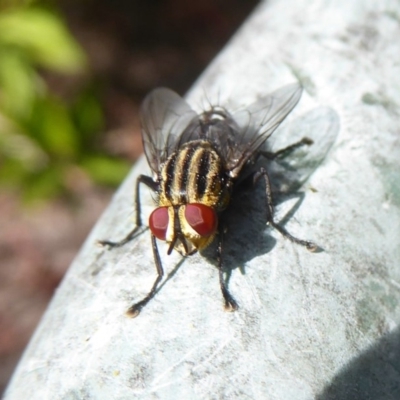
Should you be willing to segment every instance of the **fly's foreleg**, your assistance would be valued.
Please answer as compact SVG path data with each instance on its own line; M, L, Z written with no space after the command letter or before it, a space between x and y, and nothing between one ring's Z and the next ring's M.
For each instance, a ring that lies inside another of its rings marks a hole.
M148 294L142 300L137 303L133 305L128 309L127 314L133 318L138 316L142 309L154 296L156 292L158 285L162 279L164 273L159 253L155 237L154 235L151 235L152 245L154 257L155 262L157 271L157 277L154 282L152 287Z
M283 227L278 224L274 219L274 211L272 195L271 185L269 177L267 172L263 167L254 175L253 182L256 183L260 178L264 178L266 189L266 195L267 217L267 223L272 226L277 230L285 237L291 241L305 247L309 250L314 252L314 251L318 250L318 246L313 242L300 239L292 235Z
M154 191L158 191L158 183L154 181L151 177L144 175L140 175L137 179L136 183L135 194L135 206L136 214L135 227L130 231L126 237L119 241L99 240L98 242L100 245L107 246L111 248L118 247L122 246L130 241L135 237L142 225L139 187L140 183L144 184Z
M223 236L224 232L222 226L219 235L219 240L217 250L217 259L219 275L219 279L221 291L224 299L224 306L225 310L230 312L234 311L238 309L238 305L226 286L223 274L222 256Z

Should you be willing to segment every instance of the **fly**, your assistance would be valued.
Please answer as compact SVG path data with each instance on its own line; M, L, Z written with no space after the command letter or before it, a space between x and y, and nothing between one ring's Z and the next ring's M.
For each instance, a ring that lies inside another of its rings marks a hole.
M120 242L104 240L99 244L115 247L122 246L134 238L142 225L139 189L141 184L148 186L155 194L157 206L148 218L157 276L148 294L141 300L130 307L127 314L135 318L147 303L153 298L164 273L156 239L167 242L169 255L175 249L185 257L205 248L217 237L217 256L220 286L226 311L235 311L239 306L226 286L223 276L223 243L224 228L218 217L228 208L231 197L240 181L249 176L248 172L260 156L273 160L289 153L304 145L312 145L312 140L305 138L276 152L261 151L261 147L298 103L303 89L297 84L289 84L261 98L246 109L232 114L222 107L214 107L198 115L177 93L165 88L154 89L144 100L141 107L142 138L146 157L154 176L141 175L137 178L135 195L136 221L134 229ZM272 226L288 239L312 251L318 248L313 242L300 239L292 235L275 221L270 177L264 167L250 173L254 183L264 180L266 195L267 223Z

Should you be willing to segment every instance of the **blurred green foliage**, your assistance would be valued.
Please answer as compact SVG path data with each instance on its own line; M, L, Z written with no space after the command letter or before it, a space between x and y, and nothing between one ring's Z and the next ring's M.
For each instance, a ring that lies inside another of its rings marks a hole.
M96 184L117 185L122 179L129 169L127 162L115 159L104 154L99 144L103 121L101 108L93 84L86 85L73 99L66 100L51 92L41 72L46 71L64 76L71 75L83 75L88 73L87 61L83 51L68 31L62 19L56 12L33 5L28 1L0 0L0 186L7 186L19 189L26 200L45 198L69 192L71 188L71 171L84 171Z

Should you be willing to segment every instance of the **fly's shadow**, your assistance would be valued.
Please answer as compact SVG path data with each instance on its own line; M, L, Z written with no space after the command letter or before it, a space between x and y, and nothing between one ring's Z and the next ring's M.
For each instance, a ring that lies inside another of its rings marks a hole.
M276 140L268 140L261 152L266 157L260 156L244 171L244 178L237 186L234 191L229 208L219 217L226 228L224 243L224 268L227 274L227 281L233 269L239 268L244 275L245 264L253 258L268 253L275 246L277 239L268 234L271 229L266 224L266 201L265 185L259 180L255 185L253 181L254 171L265 168L270 178L272 189L274 207L278 209L284 202L295 199L294 205L277 221L283 228L301 206L306 194L301 188L314 171L323 161L335 141L339 131L339 117L333 109L326 107L319 107L297 118L287 127L283 127L276 134ZM309 143L283 153L274 159L269 159L267 155L276 153L292 143L300 142L303 137L310 139ZM216 242L201 253L212 263L216 265ZM323 243L319 243L319 250L323 249Z

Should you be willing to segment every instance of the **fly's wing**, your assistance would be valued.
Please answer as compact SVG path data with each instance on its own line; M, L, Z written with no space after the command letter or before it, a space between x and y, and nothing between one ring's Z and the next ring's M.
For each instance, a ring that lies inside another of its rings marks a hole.
M182 133L189 124L198 118L197 114L191 108L184 99L170 89L164 88L158 88L149 93L144 100L141 106L140 115L142 130L142 136L144 151L149 165L153 171L157 174L160 166L176 148L179 144L179 139Z
M215 106L199 115L199 119L194 119L190 125L186 129L181 136L180 139L181 144L194 140L203 140L208 141L213 144L226 161L228 153L228 149L234 148L238 134L240 129L232 117L224 108Z
M233 114L229 125L236 124L236 132L232 131L228 141L229 145L220 147L223 156L227 163L226 167L229 170L232 177L237 177L245 164L275 130L293 109L299 101L302 93L302 88L298 83L285 86L263 97L248 107ZM236 137L231 137L233 132Z
M273 143L267 142L267 150L271 152L275 152L292 144L297 142L305 137L309 138L313 143L310 145L305 145L293 151L286 157L280 157L268 162L267 170L273 187L273 191L281 193L293 192L299 188L310 176L325 158L336 139L340 128L340 122L338 114L332 108L326 107L318 107L308 112L293 120L291 124L280 131L280 134L274 137Z

